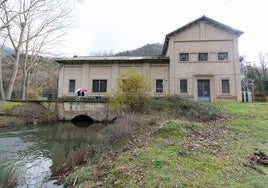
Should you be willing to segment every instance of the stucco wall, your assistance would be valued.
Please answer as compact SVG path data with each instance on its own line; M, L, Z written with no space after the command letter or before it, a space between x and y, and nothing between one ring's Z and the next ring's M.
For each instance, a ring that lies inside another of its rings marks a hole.
M177 94L197 100L197 79L209 79L210 83L211 101L241 101L240 66L239 62L237 37L229 32L221 30L204 22L200 22L192 26L183 31L177 33L170 37L169 42L169 46L167 54L170 58L170 94L172 95ZM228 79L230 84L230 94L222 94L221 81L223 79ZM179 83L180 79L187 79L188 83L188 92L183 94L180 93L179 88L180 87ZM228 52L228 61L218 61L218 52ZM179 53L189 53L189 61L179 61ZM198 53L208 53L208 61L198 61Z
M61 67L61 74L64 76L60 76L58 97L75 97L75 92L68 92L69 82L70 79L76 79L76 89L80 88L84 88L88 91L86 94L87 97L100 96L105 96L115 91L116 84L116 80L117 80L121 73L126 71L132 67L136 67L138 71L142 72L151 81L152 87L152 95L156 94L155 93L155 79L164 79L164 91L162 95L169 94L169 78L168 80L169 74L168 70L169 64L149 63L137 64L133 63L131 64L123 63L125 64L116 63L112 63L104 65L96 64L88 64L86 63L79 66L75 65L65 65ZM107 80L107 93L98 93L92 92L92 79L103 79Z

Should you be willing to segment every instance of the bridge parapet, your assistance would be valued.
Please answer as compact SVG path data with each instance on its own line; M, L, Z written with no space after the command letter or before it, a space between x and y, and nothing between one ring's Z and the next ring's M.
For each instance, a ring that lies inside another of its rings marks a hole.
M88 116L96 122L112 121L116 116L116 115L111 112L109 108L109 103L100 102L80 101L45 101L41 103L43 104L42 105L49 110L56 113L58 117L58 120L69 121L70 121L77 116L84 115Z

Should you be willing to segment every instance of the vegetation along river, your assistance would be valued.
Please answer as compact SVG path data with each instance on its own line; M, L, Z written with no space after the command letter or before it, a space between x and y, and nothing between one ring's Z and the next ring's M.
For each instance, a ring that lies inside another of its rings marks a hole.
M10 165L15 168L19 181L18 188L31 187L63 187L61 186L53 185L53 181L47 181L52 173L52 169L63 163L69 153L81 148L85 148L93 144L95 145L101 142L105 129L106 125L102 124L93 124L87 127L79 127L75 126L71 123L57 123L55 124L33 125L21 128L21 127L4 128L0 129L0 164L5 165Z

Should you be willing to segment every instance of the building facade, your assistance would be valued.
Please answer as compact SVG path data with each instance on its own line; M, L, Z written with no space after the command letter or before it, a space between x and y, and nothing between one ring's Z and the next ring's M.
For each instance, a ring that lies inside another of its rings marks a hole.
M244 33L207 17L203 16L172 32L166 35L162 56L130 57L78 57L55 60L62 65L61 67L58 91L58 97L70 97L75 95L75 91L79 88L85 88L87 91L86 96L96 98L112 93L117 79L121 73L131 67L135 67L144 74L145 74L152 84L151 96L179 95L197 101L210 101L214 102L241 101L241 90L240 67L238 48L238 37Z

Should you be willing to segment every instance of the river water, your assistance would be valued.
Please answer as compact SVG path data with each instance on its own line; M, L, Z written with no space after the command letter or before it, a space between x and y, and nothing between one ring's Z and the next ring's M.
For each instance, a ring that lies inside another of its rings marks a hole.
M105 127L108 125L100 124L93 124L87 127L79 127L75 126L71 123L59 123L55 124L33 125L32 126L6 128L0 129L0 164L10 165L14 167L18 175L19 183L18 188L25 188L46 187L53 188L64 187L62 186L53 185L53 181L46 181L52 173L52 169L63 163L69 153L75 151L79 148L85 148L91 145L101 142L102 136L105 132Z

